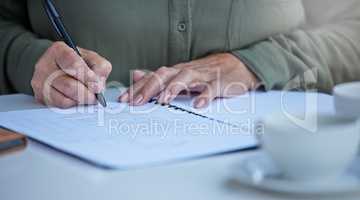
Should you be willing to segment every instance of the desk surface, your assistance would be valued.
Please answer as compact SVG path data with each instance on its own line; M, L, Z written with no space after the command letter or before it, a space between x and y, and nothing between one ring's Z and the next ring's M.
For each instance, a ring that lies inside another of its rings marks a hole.
M26 149L18 153L0 157L0 199L8 200L29 199L27 200L56 199L76 200L81 199L134 200L138 199L175 200L193 199L220 200L241 200L286 199L300 199L299 197L263 192L232 184L229 180L235 163L257 152L250 152L227 155L163 166L126 171L117 171L103 170L87 164L58 152L34 141L30 141ZM0 96L0 111L28 109L40 106L34 104L32 98L24 95Z

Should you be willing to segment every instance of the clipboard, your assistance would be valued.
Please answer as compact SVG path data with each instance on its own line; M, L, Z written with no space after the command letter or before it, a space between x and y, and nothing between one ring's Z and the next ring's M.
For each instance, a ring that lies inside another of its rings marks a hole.
M0 156L6 154L17 152L22 150L25 149L25 148L27 144L27 140L25 136L18 133L16 133L10 130L6 129L0 127Z

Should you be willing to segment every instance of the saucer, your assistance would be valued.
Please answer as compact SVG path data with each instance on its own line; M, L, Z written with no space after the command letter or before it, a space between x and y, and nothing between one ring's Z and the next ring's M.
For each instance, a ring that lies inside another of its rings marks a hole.
M286 179L275 165L265 153L258 153L258 154L250 156L235 165L233 170L232 179L239 184L242 185L265 191L283 193L305 195L323 195L360 194L360 158L357 158L345 173L337 181L320 183L298 182Z

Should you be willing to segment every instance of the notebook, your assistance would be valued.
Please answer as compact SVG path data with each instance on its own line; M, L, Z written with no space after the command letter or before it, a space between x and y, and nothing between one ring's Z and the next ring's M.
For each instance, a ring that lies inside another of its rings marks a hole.
M143 106L133 107L110 100L108 107L104 108L97 106L80 107L64 110L53 108L6 112L0 113L0 126L28 136L33 139L46 144L56 149L101 167L116 169L128 169L169 163L255 148L258 146L255 134L256 121L262 116L281 110L282 105L288 108L289 112L302 110L308 99L301 93L287 93L288 104L281 101L283 95L279 92L271 92L269 93L254 93L231 99L220 99L213 102L208 108L199 110L192 108L192 99L188 97L180 97L170 105L159 105L154 100ZM316 99L316 105L321 99L321 108L326 110L331 107L331 96L319 94L312 94Z

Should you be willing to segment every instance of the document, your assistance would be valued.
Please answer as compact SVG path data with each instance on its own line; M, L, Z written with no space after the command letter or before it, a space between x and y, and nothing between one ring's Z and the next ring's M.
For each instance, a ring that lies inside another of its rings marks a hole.
M287 97L290 103L286 105L279 100L283 97L280 92L271 92L269 93L253 93L233 99L218 99L206 109L198 110L192 108L192 98L186 97L180 97L169 106L163 106L152 102L140 107L131 107L126 104L119 103L114 100L109 102L109 106L105 108L98 106L78 107L65 110L53 108L6 112L0 113L0 126L28 136L61 151L106 168L125 169L149 166L169 163L209 156L256 147L258 143L255 136L256 122L260 117L280 110L283 104L289 108L289 112L296 110L302 110L306 102L305 93L289 93ZM326 95L318 94L312 94L317 97L316 102L322 110L330 110L332 103L332 98Z

